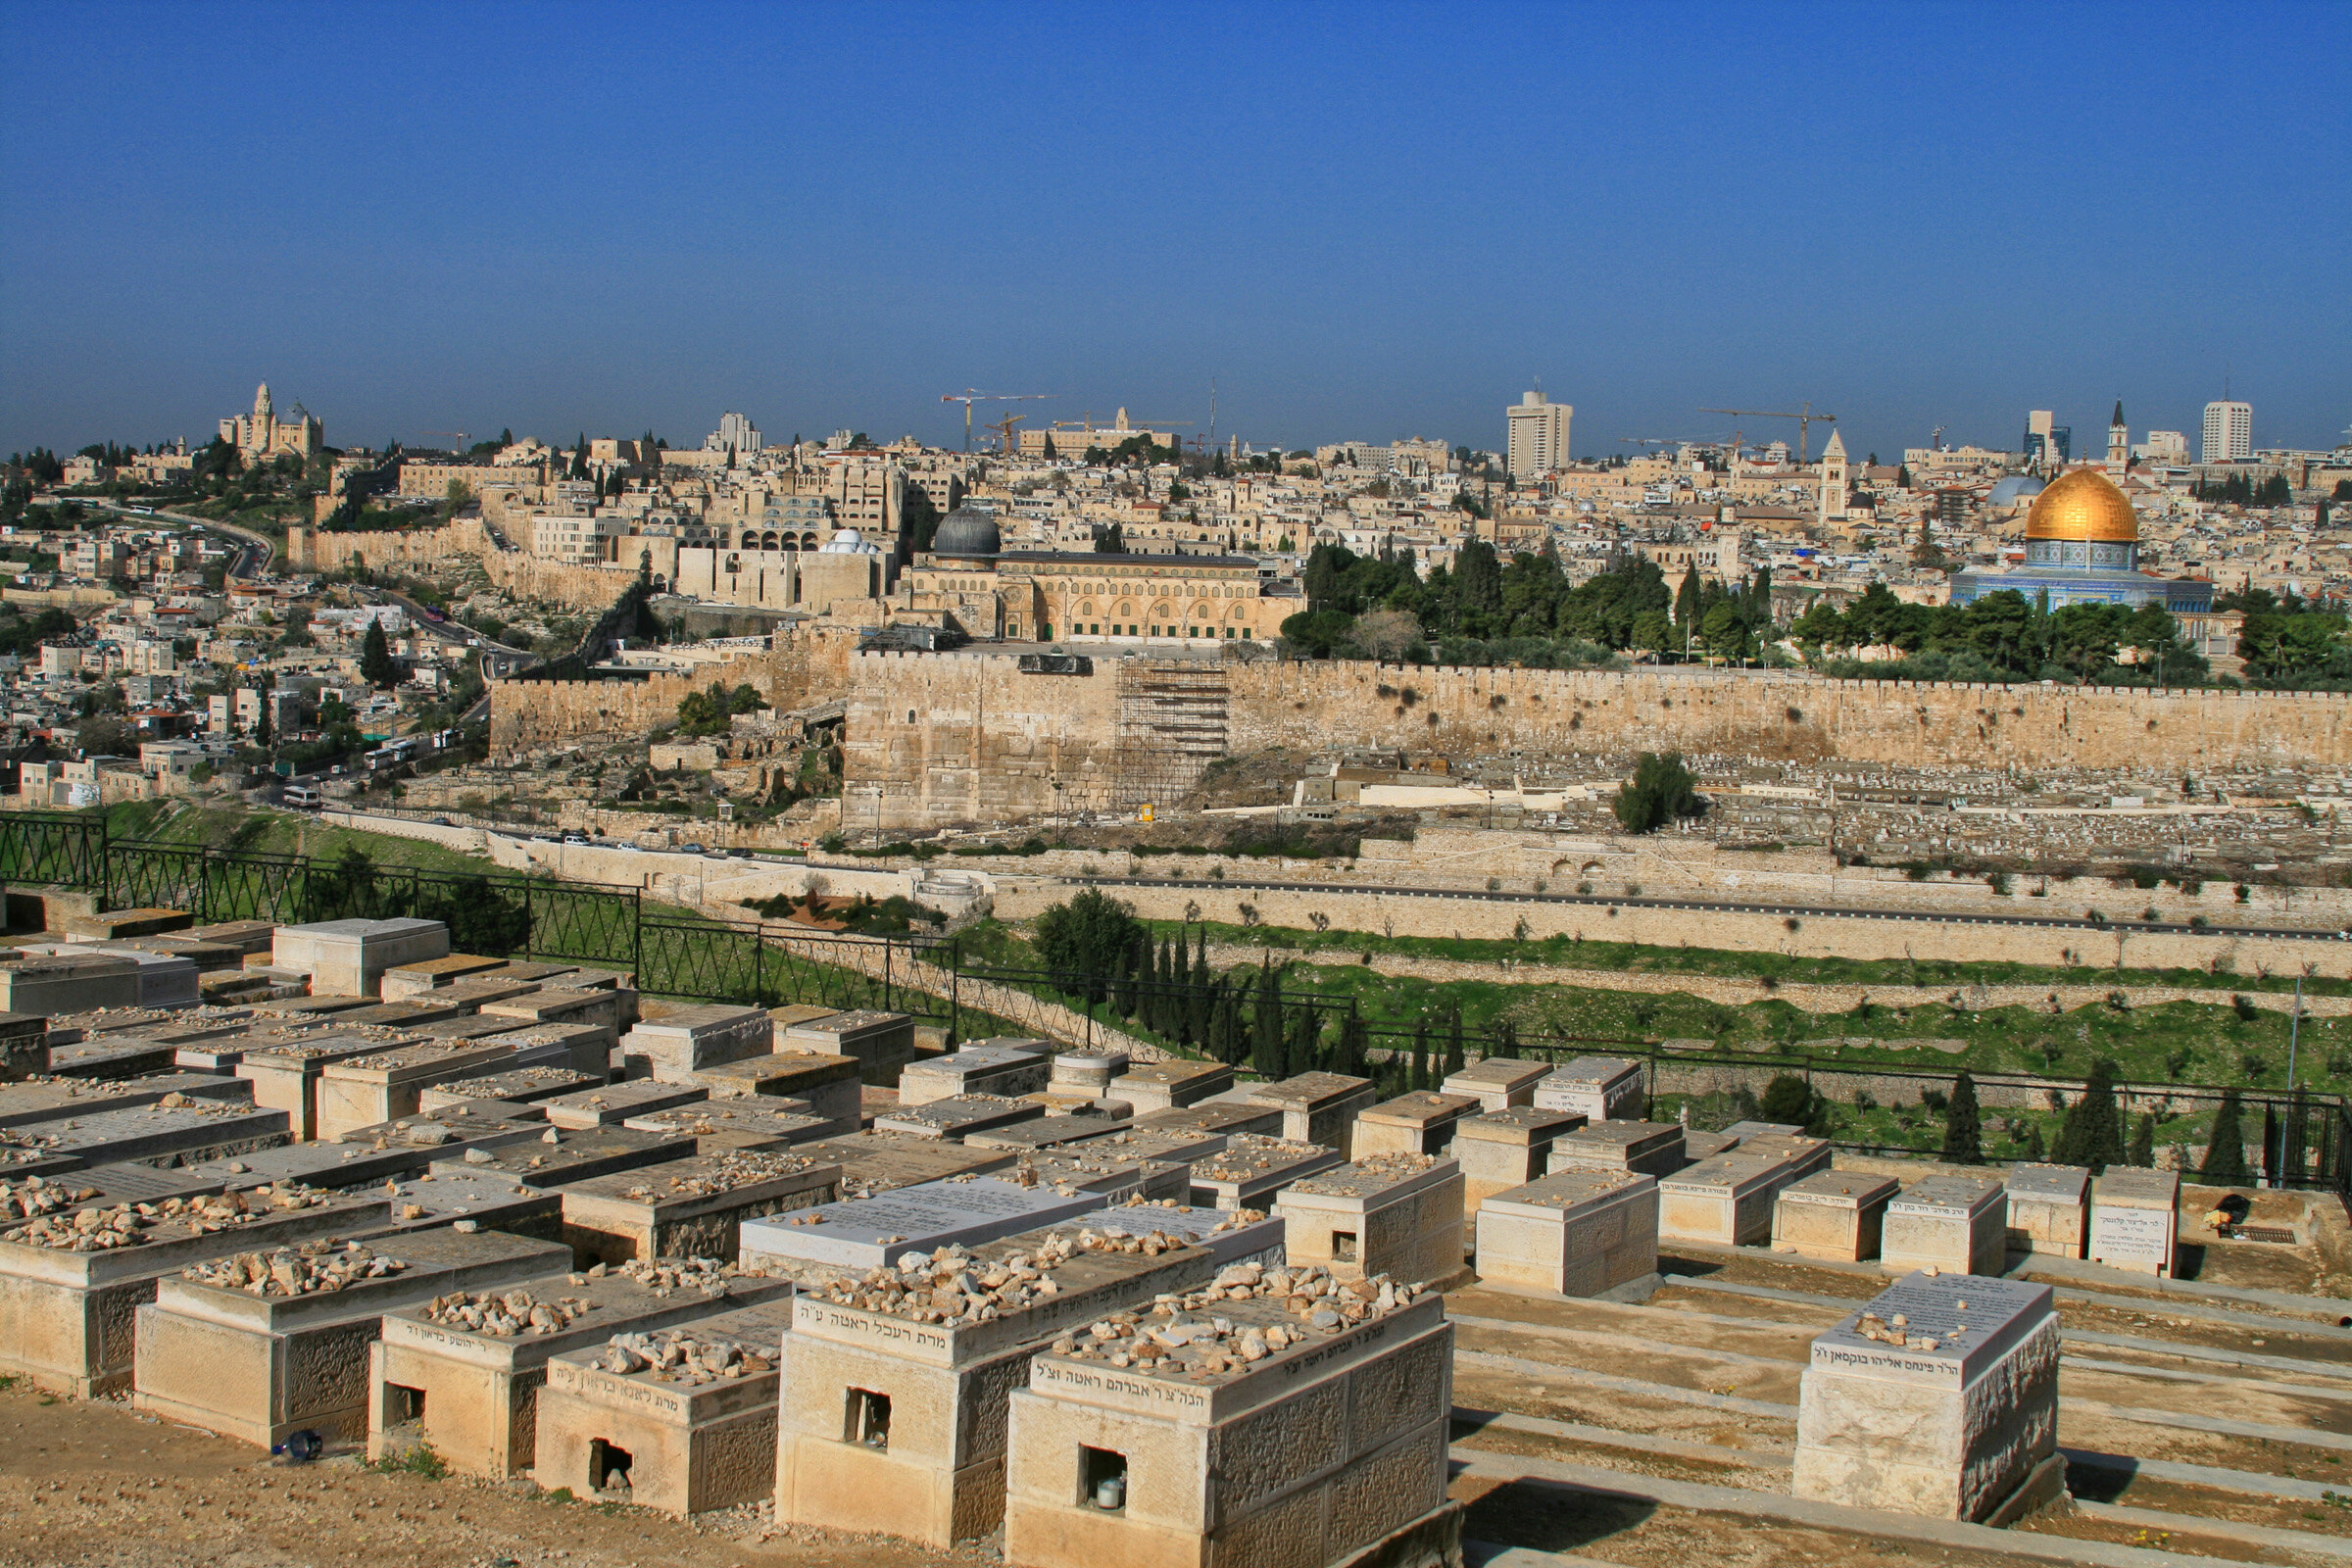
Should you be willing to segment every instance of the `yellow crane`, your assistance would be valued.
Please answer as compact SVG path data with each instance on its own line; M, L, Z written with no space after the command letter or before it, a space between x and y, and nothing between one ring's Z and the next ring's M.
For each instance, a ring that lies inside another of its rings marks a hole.
M1737 416L1788 417L1799 421L1800 429L1799 467L1807 461L1810 422L1835 422L1837 416L1830 414L1812 412L1809 401L1803 404L1800 411L1762 411L1719 408L1707 408L1699 411L1723 413Z
M995 394L981 393L972 388L958 393L942 395L941 402L961 402L964 406L964 437L963 450L968 453L971 449L973 426L972 406L979 401L1020 401L1053 398L1054 394Z
M1026 416L1008 413L1004 418L982 427L999 433L1004 454L1009 458L1013 450L1014 426L1025 421Z

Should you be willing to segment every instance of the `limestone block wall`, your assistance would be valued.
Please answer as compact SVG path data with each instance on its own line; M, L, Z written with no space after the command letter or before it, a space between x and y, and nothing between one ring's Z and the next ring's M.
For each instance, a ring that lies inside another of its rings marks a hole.
M569 681L508 680L490 682L490 756L503 760L520 758L589 740L618 744L641 741L654 729L675 723L678 702L717 678L730 685L751 683L774 709L788 711L840 693L858 640L854 628L824 625L777 635L767 652L682 673L653 672L641 678Z
M452 559L480 559L485 553L485 540L479 518L458 518L440 527L368 532L330 532L309 527L290 527L287 532L286 564L295 570L333 571L342 569L357 557L371 565L416 564Z

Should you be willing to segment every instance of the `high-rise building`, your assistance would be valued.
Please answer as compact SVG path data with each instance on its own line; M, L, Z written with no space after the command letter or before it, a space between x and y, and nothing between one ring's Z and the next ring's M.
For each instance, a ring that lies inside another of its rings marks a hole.
M2201 461L2206 464L2251 460L2251 405L2242 402L2217 401L2205 405Z
M1570 463L1570 433L1573 406L1550 403L1541 391L1525 392L1520 404L1507 409L1506 462L1510 476L1516 480L1531 480Z
M723 413L718 429L705 438L704 449L710 451L732 451L744 455L760 452L764 444L761 434L745 416L735 412Z
M2062 468L2071 456L2071 426L2055 425L2053 410L2031 410L2022 448L2029 465L2046 473L2053 473Z

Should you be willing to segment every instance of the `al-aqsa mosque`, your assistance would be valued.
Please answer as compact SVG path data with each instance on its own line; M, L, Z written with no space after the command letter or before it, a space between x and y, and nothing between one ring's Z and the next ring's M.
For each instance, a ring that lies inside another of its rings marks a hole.
M2175 613L2210 613L2214 592L2212 582L2189 578L2167 578L2139 569L2138 520L2128 498L2101 470L2086 466L2066 471L2034 498L2026 523L2027 560L2009 570L1960 572L1952 578L1952 603L1964 605L1990 593L2013 589L2032 601L2039 597L2052 612L2073 604L2118 604L2133 608L2153 603Z

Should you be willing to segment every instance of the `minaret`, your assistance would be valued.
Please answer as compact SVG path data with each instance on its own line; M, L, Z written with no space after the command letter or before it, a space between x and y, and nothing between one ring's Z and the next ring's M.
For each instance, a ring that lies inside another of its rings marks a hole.
M2110 479L2120 481L2129 469L2129 438L2124 413L2119 399L2116 404L2111 421L2105 470Z
M1818 493L1818 521L1825 525L1831 521L1844 518L1847 511L1848 481L1846 455L1839 432L1834 429L1824 450Z

